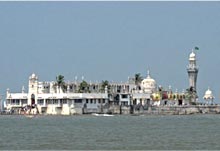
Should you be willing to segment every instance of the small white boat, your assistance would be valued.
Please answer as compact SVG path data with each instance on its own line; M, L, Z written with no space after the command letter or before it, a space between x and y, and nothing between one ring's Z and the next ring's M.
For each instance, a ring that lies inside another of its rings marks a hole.
M25 115L25 117L29 118L33 118L35 116L33 115Z
M100 114L94 113L91 114L95 116L100 116Z
M107 114L103 114L103 116L113 116L115 115Z
M113 116L115 115L107 114L100 114L94 113L91 115L98 116Z

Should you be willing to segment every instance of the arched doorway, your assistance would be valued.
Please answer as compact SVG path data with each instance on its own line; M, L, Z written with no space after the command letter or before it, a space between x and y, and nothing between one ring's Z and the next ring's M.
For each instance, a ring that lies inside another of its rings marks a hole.
M33 93L31 96L31 105L35 104L35 95Z
M178 100L178 105L183 105L183 101L182 100Z

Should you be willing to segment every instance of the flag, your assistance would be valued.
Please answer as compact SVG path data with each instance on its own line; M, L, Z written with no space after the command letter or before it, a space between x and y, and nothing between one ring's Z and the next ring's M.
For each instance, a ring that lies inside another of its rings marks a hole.
M198 50L199 50L199 47L196 47L193 49Z

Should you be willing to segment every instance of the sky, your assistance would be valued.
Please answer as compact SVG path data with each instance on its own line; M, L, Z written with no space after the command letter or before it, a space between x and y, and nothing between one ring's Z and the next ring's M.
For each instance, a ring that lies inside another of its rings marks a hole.
M0 53L1 51L0 66L1 70L0 77L0 93L4 99L8 87L11 92L21 92L22 86L25 86L27 92L28 78L33 72L38 75L40 81L54 81L57 75L62 74L67 81L73 81L76 75L80 80L83 75L85 80L90 81L100 81L104 80L122 82L126 82L128 78L133 76L137 73L141 73L143 77L146 77L148 68L150 71L151 77L155 79L158 85L161 85L167 89L170 84L174 90L178 89L180 91L189 87L188 77L186 69L188 64L188 58L192 48L198 46L200 50L196 52L199 69L197 87L200 100L201 100L206 89L210 87L216 97L215 101L220 103L219 99L220 91L219 77L220 73L219 69L220 63L220 2L0 2Z

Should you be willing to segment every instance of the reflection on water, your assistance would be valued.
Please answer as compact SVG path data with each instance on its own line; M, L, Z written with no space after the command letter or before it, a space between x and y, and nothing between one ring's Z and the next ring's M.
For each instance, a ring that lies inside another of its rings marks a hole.
M177 116L172 115L170 116L125 116L103 117L98 117L90 115L86 116L38 116L33 118L29 118L22 116L14 116L6 115L4 116L0 116L0 149L36 149L40 150L55 149L71 149L77 150L84 149L91 150L89 149L124 150L161 149L165 150L192 149L220 149L220 115L199 115Z

